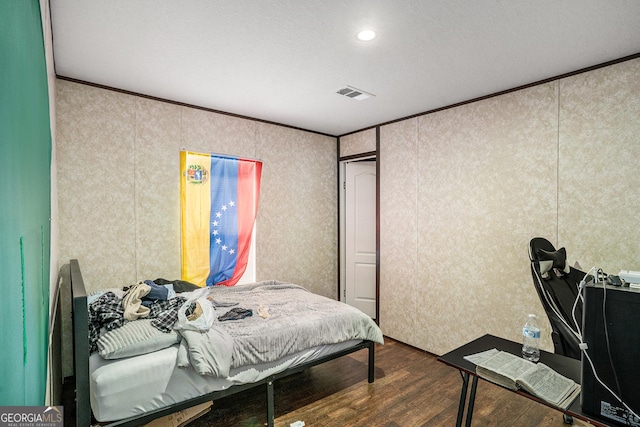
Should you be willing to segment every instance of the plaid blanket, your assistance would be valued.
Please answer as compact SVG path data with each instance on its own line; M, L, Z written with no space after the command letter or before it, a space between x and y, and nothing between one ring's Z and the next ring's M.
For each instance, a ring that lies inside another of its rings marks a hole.
M107 292L89 304L89 334L90 354L98 351L97 343L100 336L100 332L103 328L108 331L118 328L125 324L124 311L122 303L122 299L112 292ZM161 300L153 302L149 307L150 311L148 318L152 319L151 324L157 329L163 332L167 332L171 331L177 319L177 314L179 309L186 300L184 297L176 297L168 300Z

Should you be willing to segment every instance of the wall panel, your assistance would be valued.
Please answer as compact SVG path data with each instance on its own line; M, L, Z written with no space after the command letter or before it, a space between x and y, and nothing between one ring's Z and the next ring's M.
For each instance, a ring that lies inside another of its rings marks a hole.
M416 314L425 308L417 305L416 297L424 286L421 278L416 275L418 261L417 240L418 231L417 226L418 166L418 119L411 119L381 127L381 139L379 156L380 232L380 323L383 333L390 337L412 345L417 345L416 338L419 329L429 329L438 325L418 324Z
M78 258L82 267L86 285L90 289L118 284L129 285L136 280L135 168L136 98L132 96L62 81L56 83L57 121L57 141L60 263L64 264L71 257Z
M184 148L195 151L208 151L216 153L256 158L256 136L257 122L227 115L217 114L193 108L183 107L181 110L182 114L181 133L181 142Z
M420 117L419 137L418 200L418 275L422 285L417 295L419 310L416 315L418 324L439 326L417 330L418 346L439 354L485 333L489 333L517 340L527 314L533 312L544 318L544 314L532 284L527 252L528 241L535 235L555 237L556 223L556 97L555 82Z
M344 157L354 155L376 151L376 129L374 128L344 136L340 138L340 157Z
M609 273L617 274L621 269L640 270L640 216L638 210L640 201L640 58L564 79L560 83L560 149L559 240L586 270L596 265Z
M258 211L257 274L258 280L277 279L301 284L317 293L337 299L337 192L336 143L335 138L318 135L267 124L259 123L258 128L258 138L257 155L264 162L261 203Z
M135 185L135 199L136 277L150 279L161 278L172 279L180 277L181 266L180 257L180 188L177 179L179 172L180 126L182 113L186 108L141 98L137 98L136 104Z

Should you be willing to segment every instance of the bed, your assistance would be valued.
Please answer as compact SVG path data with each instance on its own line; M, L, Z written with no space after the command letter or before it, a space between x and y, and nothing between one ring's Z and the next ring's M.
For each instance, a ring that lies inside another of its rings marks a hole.
M72 298L73 319L76 425L84 427L91 425L92 415L103 426L132 426L141 425L165 415L255 387L264 386L267 393L266 421L268 426L274 426L274 381L333 359L364 349L368 350L368 383L374 382L374 343L383 343L382 333L372 319L350 306L312 293L294 284L271 281L229 288L207 289L183 295L192 302L206 294L210 301L214 301L215 313L232 313L231 308L252 309L253 315L240 320L216 321L208 332L179 331L178 342L147 353L106 359L99 353L90 353L90 336L88 298L78 261L71 260L69 269Z

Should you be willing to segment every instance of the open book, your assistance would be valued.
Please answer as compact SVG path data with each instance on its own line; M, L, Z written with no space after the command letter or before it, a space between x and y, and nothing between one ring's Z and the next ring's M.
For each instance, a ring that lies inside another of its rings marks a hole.
M501 386L514 390L521 389L551 404L566 410L580 392L580 385L572 380L561 375L542 363L534 363L510 353L499 351L494 355L478 363L476 369L477 375Z

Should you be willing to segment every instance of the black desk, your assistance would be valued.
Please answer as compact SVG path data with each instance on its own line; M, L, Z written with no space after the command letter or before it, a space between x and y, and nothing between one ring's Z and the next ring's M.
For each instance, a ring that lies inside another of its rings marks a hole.
M457 418L456 426L461 427L464 414L470 376L472 377L470 393L466 413L466 426L470 426L472 417L478 378L475 370L476 365L464 359L464 356L475 354L494 348L514 354L521 355L522 344L489 335L485 335L442 356L438 360L461 371L463 381ZM540 361L562 375L580 383L581 365L580 361L541 350ZM514 391L522 396L536 401L553 408L566 415L589 422L596 426L607 427L606 421L590 415L584 414L581 409L579 395L568 409L563 410L554 406L523 391Z

